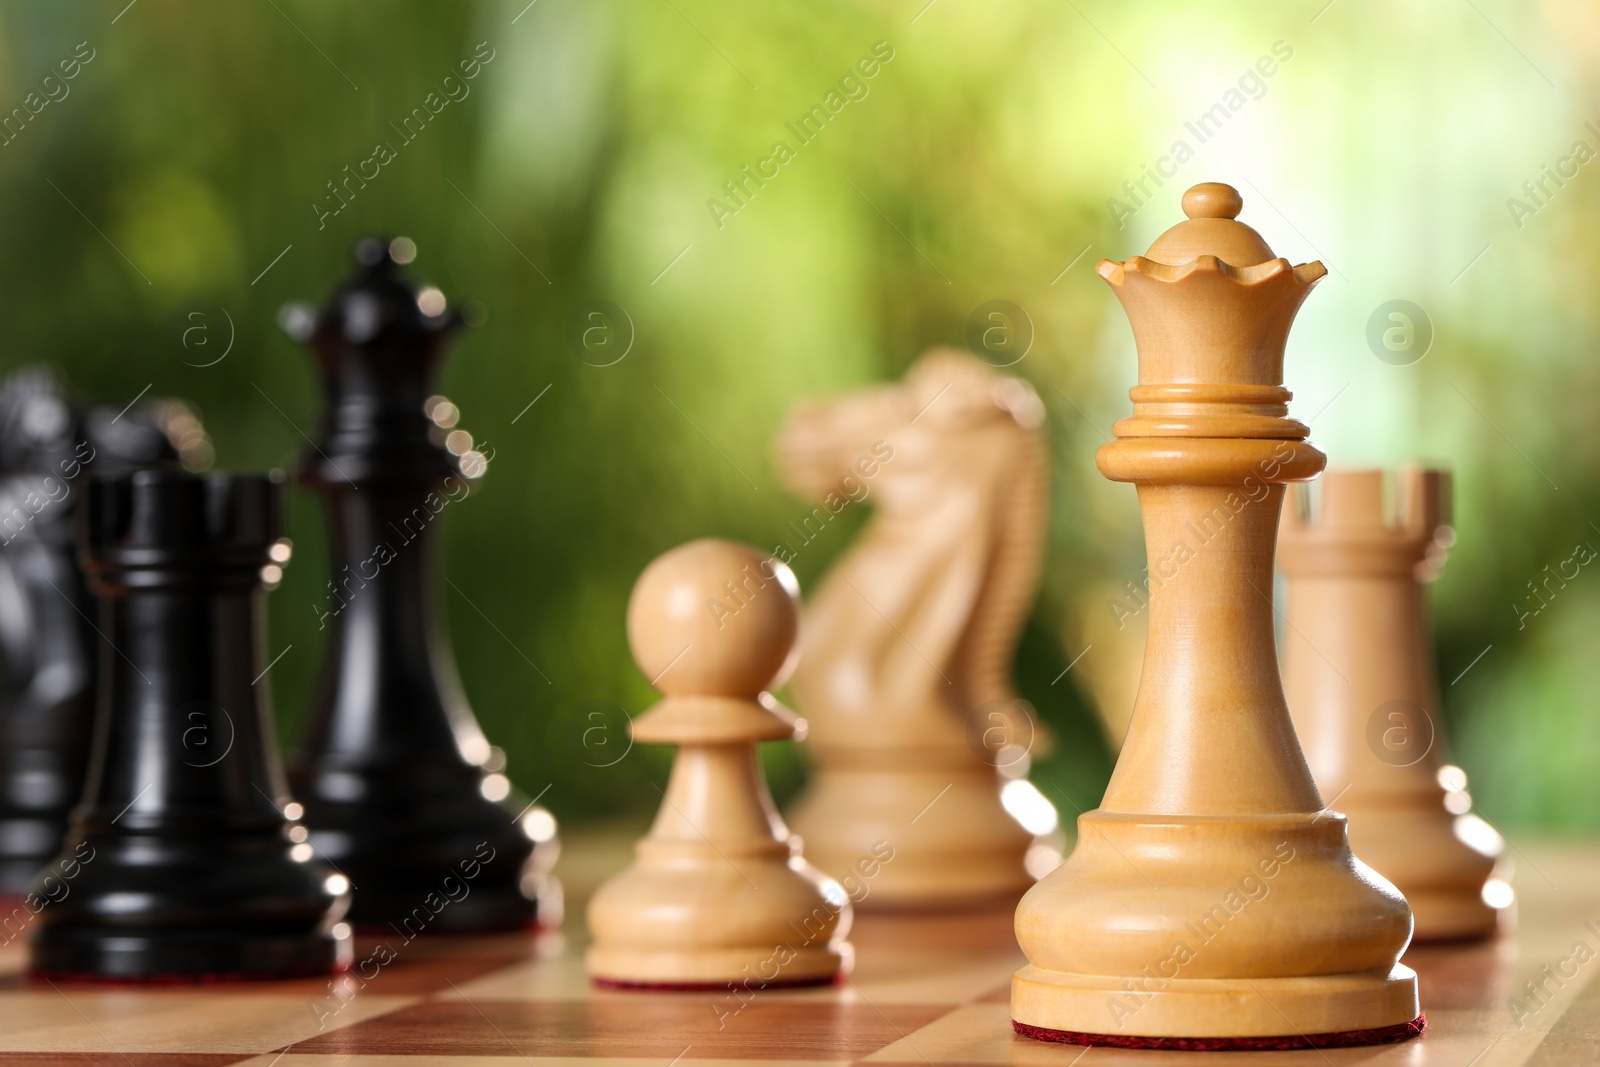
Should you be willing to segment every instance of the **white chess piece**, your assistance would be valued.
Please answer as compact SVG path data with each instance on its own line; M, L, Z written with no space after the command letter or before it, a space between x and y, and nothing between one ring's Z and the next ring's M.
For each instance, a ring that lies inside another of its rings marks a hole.
M843 880L875 841L892 845L894 856L859 903L863 909L952 907L1016 898L1061 858L1058 850L1035 839L1056 830L1058 813L1026 777L1031 757L1044 751L1045 734L1012 687L1013 653L1035 593L1048 520L1048 468L1041 401L1024 381L1002 374L970 354L933 348L900 381L797 407L779 436L780 465L791 484L820 503L802 522L805 535L852 499L873 510L872 517L807 600L801 660L791 687L794 702L813 727L807 746L814 774L789 814L814 863Z
M647 566L633 590L628 611L629 642L639 667L665 699L632 724L635 741L679 746L672 773L654 826L637 844L635 863L598 890L589 907L589 973L605 984L669 987L743 985L746 989L830 981L851 966L850 903L844 889L805 862L773 803L755 755L757 742L795 738L805 725L768 695L792 671L799 620L799 584L787 566L745 545L708 538L678 547Z
M1402 890L1414 912L1417 941L1485 937L1511 924L1514 898L1501 859L1503 840L1489 824L1466 809L1465 775L1457 769L1441 781L1444 748L1424 589L1441 571L1450 541L1447 472L1408 467L1397 473L1391 501L1383 470L1329 470L1320 480L1320 498L1313 513L1308 487L1296 486L1283 513L1277 559L1287 584L1283 670L1288 705L1318 789L1347 818L1354 853Z
M1149 635L1132 723L1101 806L1081 817L1074 853L1026 894L1016 912L1016 939L1030 962L1012 977L1012 1017L1017 1031L1046 1040L1186 1048L1274 1048L1375 1043L1412 1037L1422 1030L1416 973L1398 962L1412 935L1412 914L1401 893L1351 854L1343 815L1326 810L1294 735L1277 666L1271 603L1274 543L1285 484L1315 477L1327 458L1307 441L1308 426L1289 417L1282 358L1294 313L1325 269L1319 262L1292 266L1238 219L1242 199L1230 186L1208 183L1191 188L1182 199L1186 220L1160 236L1146 255L1098 265L1129 316L1138 352L1138 384L1129 392L1135 408L1096 455L1104 476L1137 485L1151 572Z

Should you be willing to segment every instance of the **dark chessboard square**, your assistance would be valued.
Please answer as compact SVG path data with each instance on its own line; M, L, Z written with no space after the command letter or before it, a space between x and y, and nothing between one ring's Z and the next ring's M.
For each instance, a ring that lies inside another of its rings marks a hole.
M385 940L358 939L352 969L336 981L355 987L361 992L385 995L425 995L449 991L452 983L465 983L525 960L530 955L531 945L523 939L505 940L460 938L440 943L430 943L423 938L409 943L399 936Z

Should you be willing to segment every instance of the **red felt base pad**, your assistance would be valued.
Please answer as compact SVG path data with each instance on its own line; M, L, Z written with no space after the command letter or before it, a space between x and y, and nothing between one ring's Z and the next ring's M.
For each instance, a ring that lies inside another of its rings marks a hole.
M1370 1029L1317 1034L1264 1037L1222 1037L1196 1038L1090 1034L1037 1027L1014 1020L1013 1027L1016 1033L1033 1039L1082 1046L1183 1051L1258 1051L1353 1047L1398 1042L1418 1036L1426 1029L1426 1015L1420 1015L1411 1022Z

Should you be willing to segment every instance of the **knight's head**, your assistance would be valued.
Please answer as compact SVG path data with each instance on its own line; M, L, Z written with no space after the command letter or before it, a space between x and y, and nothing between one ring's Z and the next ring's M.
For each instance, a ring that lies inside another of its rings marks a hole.
M807 401L796 406L777 435L778 466L791 487L802 494L819 498L834 492L856 500L866 495L870 484L887 474L894 480L917 473L950 473L978 436L1033 431L1043 423L1043 405L1025 380L1004 375L969 353L947 347L926 351L899 382L870 387L830 399Z

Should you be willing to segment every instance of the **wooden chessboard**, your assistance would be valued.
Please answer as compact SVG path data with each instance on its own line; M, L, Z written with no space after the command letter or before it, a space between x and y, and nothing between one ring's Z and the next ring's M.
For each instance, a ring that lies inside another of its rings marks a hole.
M701 1062L783 1064L1031 1065L1233 1065L1544 1067L1600 1062L1600 846L1525 842L1516 855L1522 926L1497 944L1416 949L1406 959L1419 972L1430 1031L1418 1042L1377 1048L1273 1053L1175 1053L1052 1046L1013 1036L1008 1017L1008 977L1022 960L1011 937L1009 910L939 918L858 918L856 972L839 987L759 992L734 1015L738 1002L705 993L637 993L594 989L583 972L581 908L573 908L563 933L399 944L395 957L368 983L346 978L335 997L324 980L193 988L125 988L29 983L20 939L0 952L0 1064L304 1067L497 1067L519 1063L542 1067L693 1067ZM575 901L626 858L616 837L571 841L561 866ZM1548 982L1549 1002L1514 1022L1510 1001L1547 966L1570 977ZM1579 941L1596 953L1582 962L1573 959Z

